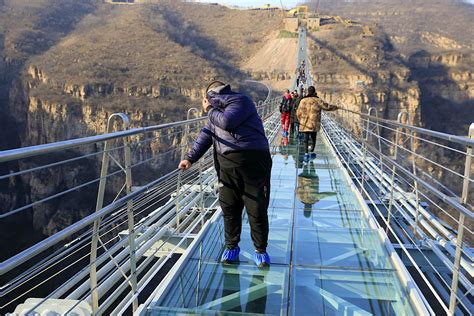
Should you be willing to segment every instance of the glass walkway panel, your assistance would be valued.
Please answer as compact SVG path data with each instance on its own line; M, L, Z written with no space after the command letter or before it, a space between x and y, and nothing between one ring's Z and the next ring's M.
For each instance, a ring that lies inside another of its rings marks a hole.
M278 106L281 98L268 99L256 105L268 138L280 144L273 147L273 164L269 210L270 231L268 251L273 262L269 269L258 269L253 262L253 249L248 221L244 214L239 264L224 265L219 262L224 248L223 221L216 194L216 175L212 166L212 152L184 174L176 168L155 179L154 175L163 173L157 160L177 160L205 123L206 117L190 118L198 110L190 108L187 120L140 128L130 128L128 116L116 112L109 117L105 134L0 152L0 163L9 173L0 176L5 182L16 183L18 177L29 177L38 171L54 173L60 168L78 168L78 160L102 156L102 164L94 179L81 183L73 182L65 188L39 196L33 201L20 197L21 204L0 213L0 219L12 220L18 214L50 206L53 199L83 200L91 198L81 190L98 184L96 211L80 219L49 237L34 242L0 263L0 310L19 314L45 311L70 314L80 311L88 315L263 315L472 315L474 310L472 302L473 277L472 224L474 217L469 199L472 185L472 162L474 143L474 123L470 126L469 137L441 133L410 125L409 115L405 110L399 113L397 121L379 118L375 108L369 108L366 114L341 107L336 112L322 116L323 129L318 137L317 158L303 164L303 152L298 140L274 137L280 132ZM297 64L306 59L306 31L301 27ZM450 155L464 162L464 174L443 164ZM445 184L422 170L428 166L433 174L450 172ZM450 153L434 158L415 150L422 143L425 152ZM52 163L41 156L46 155L72 157ZM306 71L308 85L313 84L309 67ZM106 179L118 175L124 183L120 190L120 181ZM8 185L11 194L22 194L13 186ZM143 176L143 170L150 170L151 179ZM145 154L142 145L154 148Z
M378 229L370 225L368 216L351 188L350 180L345 176L329 146L322 136L318 136L317 158L308 163L303 163L303 153L297 139L283 140L282 145L274 147L270 205L268 213L270 223L269 246L267 250L273 262L269 269L258 269L252 261L254 248L250 236L250 228L245 214L242 234L240 264L224 265L219 262L224 246L222 216L214 216L199 243L193 249L182 268L166 286L162 293L149 304L146 313L150 315L189 315L193 314L212 315L259 315L263 314L280 315L418 315L410 301L408 291L402 284Z

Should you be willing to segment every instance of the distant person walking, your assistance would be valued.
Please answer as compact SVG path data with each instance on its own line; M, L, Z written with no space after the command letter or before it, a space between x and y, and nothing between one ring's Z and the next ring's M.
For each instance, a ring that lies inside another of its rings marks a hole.
M291 101L292 97L289 90L287 90L283 96L281 101L280 104L281 122L282 126L282 136L284 137L288 137L288 131L290 123L291 107Z
M290 136L293 137L298 134L297 127L298 122L296 114L297 104L299 97L297 90L296 90L292 92L291 106L290 119Z
M304 159L306 162L316 157L315 151L317 133L320 129L321 121L321 110L332 111L337 110L337 106L330 105L319 98L313 85L308 88L308 93L300 102L297 111L297 115L299 123L299 129L304 135L304 142L305 154ZM312 146L310 151L309 138L312 140Z
M294 137L300 135L299 128L299 124L297 114L297 110L301 101L304 97L304 90L305 89L301 88L299 94L296 89L294 92L294 98L291 110L290 124L290 128L291 136Z
M254 260L257 266L265 267L270 265L270 258L266 251L268 239L269 228L267 212L270 195L270 181L272 161L269 149L269 144L264 132L264 127L253 102L249 97L232 91L230 86L218 81L213 81L206 90L206 95L202 103L203 110L208 113L208 121L206 125L201 131L187 156L187 159L180 162L179 167L184 170L190 168L192 164L199 160L210 147L214 145L215 162L219 183L219 201L223 212L226 247L222 256L222 263L231 263L239 261L239 247L242 225L242 213L245 206L250 224L252 238L255 248Z

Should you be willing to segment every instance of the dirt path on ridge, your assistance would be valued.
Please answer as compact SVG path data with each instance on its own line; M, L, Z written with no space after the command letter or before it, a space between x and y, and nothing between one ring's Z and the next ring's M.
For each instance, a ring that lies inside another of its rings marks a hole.
M253 73L283 74L287 77L292 76L296 68L296 59L298 43L298 38L276 38L270 40L253 56L243 65L244 69ZM283 80L277 80L274 76L269 76L273 80L264 81L271 85L274 90L281 91L288 88L291 83L291 79Z

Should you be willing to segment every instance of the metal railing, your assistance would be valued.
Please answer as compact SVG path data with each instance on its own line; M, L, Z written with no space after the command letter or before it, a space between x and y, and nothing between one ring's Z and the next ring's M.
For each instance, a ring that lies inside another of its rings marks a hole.
M410 125L410 114L405 111L399 113L397 121L379 118L375 108L370 108L366 114L346 109L341 106L338 112L323 115L323 129L366 200L373 208L380 225L385 229L392 242L398 247L401 256L426 296L435 298L429 304L450 315L473 313L472 297L473 285L473 217L472 194L470 188L474 180L472 176L472 161L474 141L474 123L470 126L468 137L458 136L434 131Z
M106 134L42 145L0 152L0 165L6 166L10 172L0 176L0 181L4 181L7 193L14 197L16 188L10 183L52 183L44 194L32 194L21 203L1 212L0 221L19 219L16 225L25 224L25 218L55 210L58 218L66 217L72 224L57 227L57 232L42 240L33 240L27 247L0 263L0 311L10 312L27 298L40 297L28 306L34 311L53 299L64 299L70 311L86 301L93 314L112 314L121 310L136 310L139 303L139 296L166 264L173 261L216 209L216 179L211 151L184 173L175 167L205 123L206 117L190 118L191 112L200 114L197 109L188 112L188 120L141 128L131 128L125 114L115 114L110 117ZM262 117L269 138L274 138L278 128L276 113L279 99L270 99L257 105L258 114ZM112 131L122 124L122 130Z

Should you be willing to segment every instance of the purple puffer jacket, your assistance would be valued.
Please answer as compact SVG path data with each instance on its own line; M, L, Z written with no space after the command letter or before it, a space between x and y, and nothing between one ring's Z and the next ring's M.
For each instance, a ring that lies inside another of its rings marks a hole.
M256 150L269 151L269 146L268 141L265 135L262 121L259 116L252 100L246 96L232 91L228 84L217 92L212 91L208 93L208 97L211 104L211 108L208 113L208 121L205 127L201 131L192 148L187 155L187 159L193 163L200 159L213 143L218 154L224 154L241 151Z

